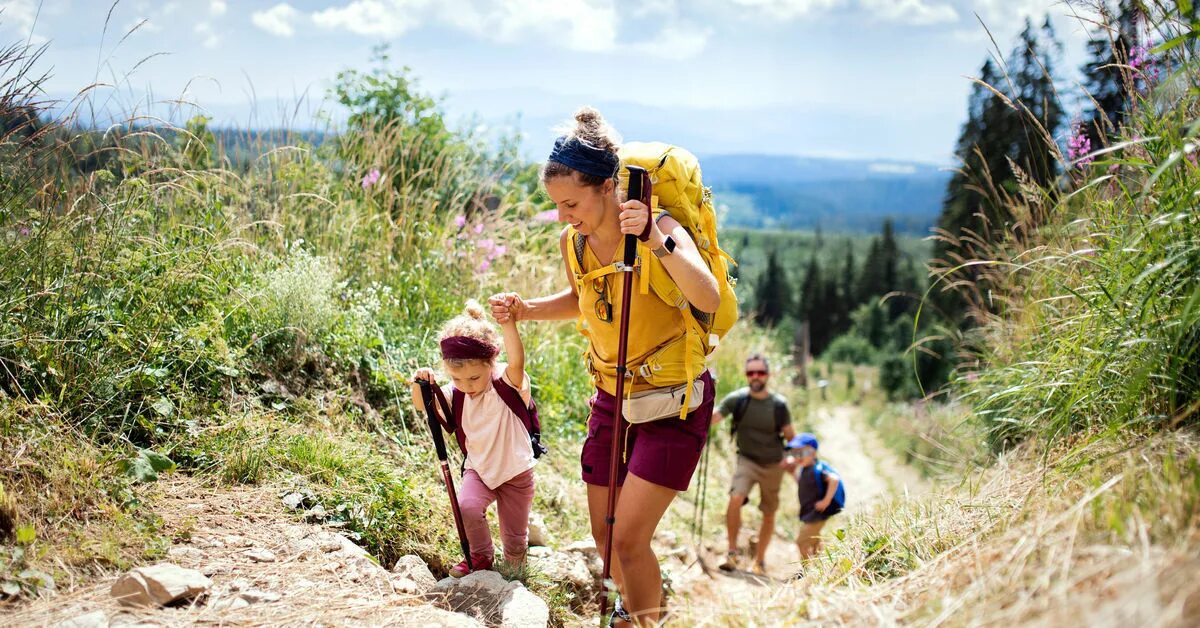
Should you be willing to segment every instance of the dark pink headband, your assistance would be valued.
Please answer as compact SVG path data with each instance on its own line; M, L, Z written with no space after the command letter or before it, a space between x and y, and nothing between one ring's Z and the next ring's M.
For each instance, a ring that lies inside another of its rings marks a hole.
M495 345L478 339L465 336L451 336L440 341L440 345L443 359L471 359L490 360L498 355L499 350Z

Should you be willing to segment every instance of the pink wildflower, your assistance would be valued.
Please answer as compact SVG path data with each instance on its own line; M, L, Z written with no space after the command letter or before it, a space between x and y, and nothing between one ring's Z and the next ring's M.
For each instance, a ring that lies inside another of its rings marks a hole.
M538 222L553 222L558 220L558 213L556 209L550 209L552 210L547 210L534 215L533 219Z
M364 176L361 182L362 188L365 190L378 183L381 178L381 172L377 168L371 170L368 174Z

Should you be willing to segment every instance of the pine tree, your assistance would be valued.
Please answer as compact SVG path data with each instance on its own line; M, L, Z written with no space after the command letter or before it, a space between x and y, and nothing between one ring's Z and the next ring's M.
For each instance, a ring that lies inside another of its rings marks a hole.
M1135 0L1120 0L1114 17L1112 10L1106 7L1102 15L1105 21L1111 23L1109 27L1099 29L1086 44L1090 60L1081 69L1084 76L1084 88L1094 102L1085 119L1087 132L1093 148L1101 148L1104 144L1104 138L1120 128L1127 114L1130 103L1130 94L1134 87L1133 77L1123 66L1127 65L1130 52L1138 41L1138 24L1142 16Z
M773 326L779 323L790 309L791 305L791 287L784 271L778 261L776 251L772 249L768 251L766 268L761 276L757 285L755 294L757 307L755 319L760 325Z

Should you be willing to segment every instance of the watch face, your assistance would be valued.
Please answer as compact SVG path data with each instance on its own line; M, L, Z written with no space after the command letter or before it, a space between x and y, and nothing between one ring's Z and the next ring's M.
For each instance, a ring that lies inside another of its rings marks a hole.
M671 236L667 236L664 241L664 247L669 254L674 251L676 247L676 242Z

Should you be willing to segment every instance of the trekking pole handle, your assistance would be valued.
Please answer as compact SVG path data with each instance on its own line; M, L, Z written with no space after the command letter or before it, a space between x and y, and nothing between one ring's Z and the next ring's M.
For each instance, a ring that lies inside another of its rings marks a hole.
M432 385L429 381L422 379L415 380L421 389L422 400L425 407L427 421L438 459L444 463L449 459L441 424L437 418Z
M628 200L638 200L650 208L651 186L647 169L629 164L626 168L629 174L627 194ZM623 262L626 268L631 270L636 260L636 248L638 236L627 234L624 239L625 243ZM648 233L650 226L649 221L643 233ZM653 219L652 216L648 216L648 221Z

